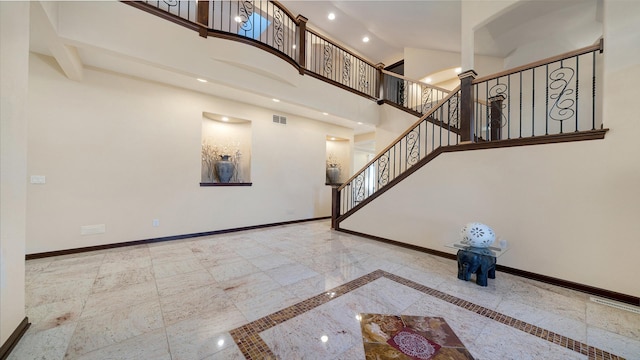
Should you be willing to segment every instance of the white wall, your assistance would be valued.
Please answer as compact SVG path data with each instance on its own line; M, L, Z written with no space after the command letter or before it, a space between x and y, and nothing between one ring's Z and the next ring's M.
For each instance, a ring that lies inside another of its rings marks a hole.
M380 106L380 121L375 131L375 150L376 154L379 153L393 142L410 127L414 125L419 119L418 117L398 109L392 106L384 104L385 105Z
M287 114L288 125L284 126L272 122L273 111L246 104L87 68L82 82L68 81L51 58L32 54L30 62L28 174L46 175L46 184L29 186L27 196L27 253L33 253L240 227L330 215L330 188L325 185L325 143L327 133L352 140L353 130ZM252 120L251 187L200 187L202 111ZM80 225L106 224L105 234L80 236ZM152 227L152 219L160 219L160 227Z
M637 235L640 231L640 162L637 155L640 151L640 144L637 140L640 127L634 105L640 95L636 85L640 80L640 2L605 1L604 99L603 110L604 126L611 129L604 140L461 152L444 154L340 224L344 228L442 251L454 252L443 245L457 239L459 230L465 223L472 221L486 222L503 238L508 240L511 249L498 260L498 264L639 297L640 286L634 276L640 245Z
M200 85L203 90L218 97L231 99L250 96L269 103L273 97L282 100L281 105L291 106L309 117L312 112L321 119L323 111L337 117L377 125L377 104L369 99L344 91L335 91L337 87L309 76L301 76L296 68L279 57L256 47L240 42L213 37L201 38L193 31L120 2L112 1L72 1L58 3L58 34L61 41L77 47L83 63L102 68L115 70L179 86L191 86L197 76L207 79L210 83ZM153 29L153 31L143 31L139 29Z
M426 76L439 71L460 66L461 62L461 54L457 52L412 48L404 48L405 76L412 79L420 79ZM476 55L474 58L475 64L474 70L481 76L489 75L503 70L503 59L489 56Z
M0 139L0 347L4 344L8 338L16 329L25 316L25 264L24 260L25 250L26 213L27 149L27 116L26 112L28 83L29 2L0 2L0 51L3 55L0 60Z

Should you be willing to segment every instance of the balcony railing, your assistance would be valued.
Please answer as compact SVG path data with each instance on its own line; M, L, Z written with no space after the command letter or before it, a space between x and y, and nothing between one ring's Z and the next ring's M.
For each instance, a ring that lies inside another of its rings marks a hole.
M362 58L335 44L326 38L307 28L305 37L306 51L306 70L311 73L347 88L364 94L371 98L378 99L379 88L378 83L379 75L378 68Z
M474 127L477 141L487 141L533 137L599 129L601 124L596 107L596 83L598 68L597 62L602 49L602 41L598 44L493 75L477 79L472 82L474 99Z
M383 76L383 86L381 99L386 102L412 111L421 116L425 114L432 108L448 95L450 91L399 75L385 70L381 70Z
M447 152L451 145L466 144L455 148L469 149L531 144L604 138L605 130L595 130L603 127L597 111L597 94L598 54L603 48L601 43L472 81L463 81L460 87L447 95L426 113L417 124L408 130L362 169L340 187L333 190L332 226L337 229L340 222L379 194L408 175L438 154L435 150L441 147ZM421 96L413 100L395 99L406 106L423 106ZM395 79L397 83L411 84L400 80ZM464 108L472 110L464 114Z
M160 1L138 1L126 3L197 31L204 37L211 35L248 43L262 48L288 61L298 69L301 74L307 74L371 99L405 109L421 117L419 121L341 186L333 189L333 226L381 193L440 153L436 149L452 149L451 145L465 144L455 148L486 148L488 144L495 147L603 138L606 130L599 130L602 126L597 109L598 98L597 94L598 52L602 52L602 43L486 77L472 80L473 70L463 73L460 87L452 92L382 70L382 64L375 65L306 27L307 19L300 15L296 18L275 1L229 1L217 0L191 1L164 0Z
M295 17L286 9L276 2L255 0L239 1L218 0L198 1L165 0L145 1L124 1L128 4L198 31L203 36L215 36L249 43L269 51L296 66L301 73L310 75L376 101L379 99L380 77L379 67L340 46L312 30L306 28L306 19L302 16Z

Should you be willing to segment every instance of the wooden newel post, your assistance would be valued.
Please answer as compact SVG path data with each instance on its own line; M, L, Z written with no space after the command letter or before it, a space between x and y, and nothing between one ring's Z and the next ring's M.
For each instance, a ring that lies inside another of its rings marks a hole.
M491 135L490 140L492 141L501 139L502 119L502 106L503 102L507 97L501 94L496 96L489 98L490 106L490 127Z
M474 104L473 89L472 82L478 74L473 70L468 70L458 75L461 81L460 88L460 112L459 116L460 140L461 143L470 142L475 142L475 126L473 110Z
M331 210L332 208L331 221L331 228L333 229L337 229L338 227L337 219L340 214L340 195L338 190L338 186L332 186L332 203Z
M199 35L206 38L208 36L209 20L209 8L210 2L207 0L197 0L197 22L200 26Z
M298 27L298 42L297 46L298 54L298 58L299 72L302 76L306 67L306 26L308 19L302 15L298 15L296 20Z

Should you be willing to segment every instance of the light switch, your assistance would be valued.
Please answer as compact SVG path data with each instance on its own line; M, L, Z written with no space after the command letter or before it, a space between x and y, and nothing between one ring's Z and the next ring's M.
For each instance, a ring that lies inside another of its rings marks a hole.
M43 175L32 175L30 178L31 185L32 184L45 184L46 182L46 177Z

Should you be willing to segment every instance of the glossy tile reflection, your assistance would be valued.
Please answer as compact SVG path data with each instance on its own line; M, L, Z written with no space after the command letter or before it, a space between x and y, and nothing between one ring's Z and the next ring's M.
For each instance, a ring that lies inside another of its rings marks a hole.
M363 345L366 358L377 359L391 358L402 360L410 360L414 359L429 360L445 359L450 360L473 360L472 356L444 319L439 317L410 316L404 315L364 314L360 314Z
M501 273L484 288L457 279L456 262L391 245L331 231L327 220L300 224L33 260L26 262L26 292L27 314L33 324L8 358L12 360L69 359L327 359L365 359L362 329L367 313L398 316L403 326L442 346L437 353L455 360L466 354L478 359L586 359L623 358L640 360L640 315L591 303L584 294ZM381 354L397 349L372 340L369 347ZM384 333L371 328L367 335L373 340ZM442 319L437 327L425 319Z

